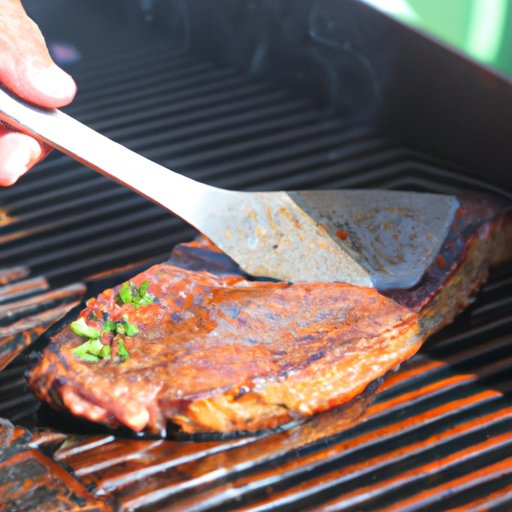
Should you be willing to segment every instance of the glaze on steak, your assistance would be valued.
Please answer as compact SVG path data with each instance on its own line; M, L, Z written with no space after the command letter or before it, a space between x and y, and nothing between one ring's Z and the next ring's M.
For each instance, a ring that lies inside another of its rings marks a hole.
M188 433L251 431L272 428L348 402L371 383L417 352L425 338L452 320L468 303L471 296L485 279L490 264L511 257L511 220L501 205L484 196L460 197L461 206L442 251L421 282L413 290L395 290L385 293L341 283L294 284L248 281L228 258L204 240L178 246L169 262L157 265L131 279L133 289L147 285L152 301L138 306L120 300L121 286L107 290L87 303L79 318L101 334L101 343L109 346L107 357L89 363L71 351L85 342L68 326L55 336L28 377L35 394L57 408L65 408L77 415L114 427L123 425L137 431L164 432L169 420ZM105 332L106 322L135 327L130 335Z

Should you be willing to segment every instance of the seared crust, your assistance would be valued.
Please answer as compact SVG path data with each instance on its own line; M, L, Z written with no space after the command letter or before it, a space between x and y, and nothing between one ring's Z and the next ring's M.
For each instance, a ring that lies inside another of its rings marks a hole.
M251 282L234 273L233 265L205 241L179 247L172 262L155 266L131 279L137 285L149 280L149 291L158 298L154 304L135 309L132 305L118 305L115 300L118 288L107 290L90 302L81 314L89 325L100 327L104 311L114 320L127 314L140 333L125 340L131 358L121 363L111 359L91 364L75 357L70 350L84 341L67 328L59 333L29 377L30 383L37 396L57 407L64 407L77 415L112 426L124 425L136 431L162 432L170 420L187 433L250 431L271 428L345 403L363 391L367 385L414 354L428 335L447 323L468 301L471 294L485 278L492 249L501 243L498 227L503 221L500 207L479 199L466 199L441 256L429 271L420 286L413 290L389 292L387 297L374 290L341 283L291 284L264 282ZM216 274L200 270L214 256Z

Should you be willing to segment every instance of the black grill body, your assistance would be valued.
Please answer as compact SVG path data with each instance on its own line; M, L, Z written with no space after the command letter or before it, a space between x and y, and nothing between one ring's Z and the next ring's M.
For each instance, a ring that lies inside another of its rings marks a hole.
M173 246L196 235L185 223L127 190L56 152L14 187L0 191L0 364L10 362L0 375L0 502L10 510L56 510L51 500L60 495L82 510L283 510L510 510L512 506L512 405L510 368L512 361L511 266L498 267L472 306L425 345L421 352L349 406L323 414L290 429L254 437L223 439L135 439L76 421L42 408L25 387L26 358L18 353L83 299L153 263L167 258ZM227 188L253 190L368 187L453 193L469 189L507 194L511 191L509 128L512 121L509 81L464 59L359 2L341 1L91 1L39 1L25 4L42 27L50 43L71 43L83 56L69 68L80 88L76 101L65 111L106 135L168 167L200 181ZM11 484L14 473L27 484L14 501Z

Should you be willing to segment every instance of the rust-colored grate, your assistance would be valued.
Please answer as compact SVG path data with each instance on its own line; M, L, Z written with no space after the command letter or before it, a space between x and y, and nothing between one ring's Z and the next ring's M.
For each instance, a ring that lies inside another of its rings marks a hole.
M25 388L23 359L17 359L0 372L0 416L20 427L0 422L0 502L10 510L53 510L55 496L84 510L251 510L255 511L340 510L512 510L512 298L510 294L512 267L497 269L475 303L416 356L385 380L367 411L365 395L349 406L324 414L288 430L255 437L208 440L127 439L47 413L37 415L38 404ZM132 52L131 62L119 59L123 52L75 67L81 93L69 112L115 139L172 168L210 184L241 189L262 189L366 186L449 192L483 185L464 180L456 171L365 131L349 128L342 120L315 110L308 100L290 96L287 91L216 66L165 43ZM81 299L89 275L110 270L102 279L116 280L115 267L166 258L175 243L190 238L193 231L164 211L57 153L16 187L0 191L1 222L0 235L0 364L4 364ZM12 476L17 463L32 471L16 473L16 479L26 478L26 486L15 497Z

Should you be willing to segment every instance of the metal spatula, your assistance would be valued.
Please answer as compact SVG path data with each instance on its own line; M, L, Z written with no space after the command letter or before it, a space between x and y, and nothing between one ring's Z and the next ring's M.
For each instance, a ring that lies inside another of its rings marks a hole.
M248 274L295 282L340 281L383 289L412 287L419 281L439 250L451 225L458 203L455 197L420 193L374 190L344 190L285 192L236 192L205 185L173 172L114 142L58 110L44 110L27 104L0 89L0 118L12 126L39 139L173 212L199 230L239 264Z

